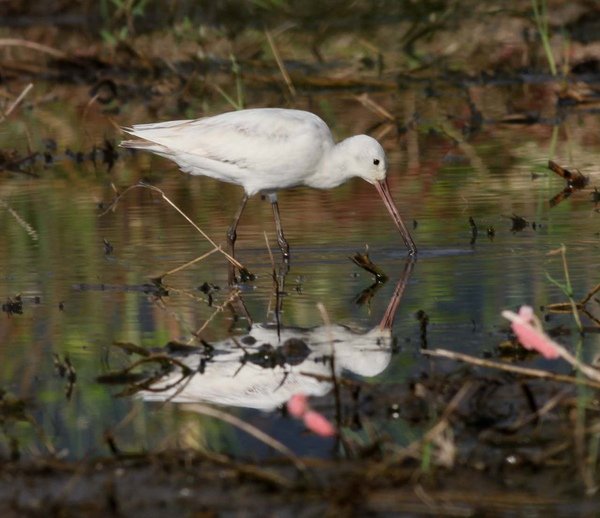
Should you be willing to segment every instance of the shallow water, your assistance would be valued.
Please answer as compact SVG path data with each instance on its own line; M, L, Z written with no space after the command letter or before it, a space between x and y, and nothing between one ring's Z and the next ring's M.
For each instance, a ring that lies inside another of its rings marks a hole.
M294 333L313 349L310 356L274 369L241 363L239 348L229 336L245 337L249 323L244 317L234 322L231 311L215 312L228 298L226 261L218 253L164 280L170 294L160 300L140 287L154 278L210 250L211 246L157 194L144 189L131 190L111 212L102 213L115 194L142 178L159 188L211 237L220 243L242 194L239 188L181 174L167 161L141 154L121 156L110 173L104 165L77 164L63 156L65 148L88 151L105 137L118 138L101 114L90 114L82 121L78 112L55 102L28 114L26 120L0 127L1 147L24 149L20 139L27 129L34 150L43 149L43 138L55 138L59 147L56 163L33 166L39 177L4 173L0 181L3 207L0 294L7 300L22 295L22 314L5 314L0 321L2 387L12 394L33 402L33 416L47 439L23 422L13 428L24 456L50 447L73 459L107 450L102 435L110 429L123 451L174 445L201 445L260 458L269 449L233 428L174 402L147 402L142 395L115 397L124 387L97 383L96 378L135 361L112 344L125 341L149 348L162 348L170 341L198 344L191 334L202 328L201 338L216 348L215 355L195 381L201 385L186 401L231 403L224 408L286 443L296 452L330 456L334 441L305 434L302 425L277 409L293 391L286 384L300 372L316 368L325 377L328 367L318 358L329 353L329 335L313 331L324 323L317 304L321 302L331 323L353 329L339 341L351 354L339 353L339 374L384 387L416 378L433 366L419 354L420 347L445 348L479 356L496 354L498 344L508 337L508 327L499 312L527 303L537 308L566 298L547 276L563 280L560 257L548 254L564 243L576 299L581 298L598 283L599 216L591 191L600 181L596 158L600 149L598 112L574 109L559 113L550 105L545 124L510 125L497 122L516 88L525 99L532 87L471 87L471 94L479 99L484 125L469 135L463 131L470 115L454 91L440 86L436 96L427 96L417 88L376 98L408 123L399 131L381 126L374 128L390 156L389 184L402 216L409 222L420 252L395 315L392 342L351 341L379 325L404 269L406 254L399 236L372 186L357 179L329 193L300 188L279 194L283 223L292 251L291 269L282 287L281 338L271 329L255 343L278 346ZM257 197L250 201L238 230L237 257L257 278L241 285L241 296L254 323L270 325L276 321L271 265L264 237L266 231L275 259L279 259L269 204ZM351 100L315 93L305 104L320 107L339 138L375 127L378 118ZM548 158L589 175L589 185L551 209L548 201L565 187L566 182L545 168ZM375 280L348 259L367 245L372 260L390 276L367 304L357 304L357 297ZM418 434L408 423L380 412L373 422L403 444ZM311 380L314 406L333 419L334 403L330 384ZM57 374L52 355L70 358L78 378L67 395L68 381ZM588 332L583 339L584 358L591 361L599 351L600 334ZM149 120L140 107L125 107L117 122L124 124ZM266 394L252 403L236 394L247 377L255 377L252 391ZM550 315L546 325L574 328L571 315ZM211 307L198 287L207 282L218 287ZM425 345L415 313L422 309L429 318ZM526 364L569 372L561 363L530 360ZM513 213L531 223L521 231L511 231ZM473 217L480 231L474 241L468 218ZM573 346L573 336L561 336L560 341ZM103 239L114 247L107 255ZM600 316L597 301L589 308ZM228 108L214 105L214 114Z

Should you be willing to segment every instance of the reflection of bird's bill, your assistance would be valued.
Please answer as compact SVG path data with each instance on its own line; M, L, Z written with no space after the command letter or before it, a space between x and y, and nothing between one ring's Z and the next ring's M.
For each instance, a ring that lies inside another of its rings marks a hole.
M386 179L373 183L383 201L394 222L398 228L405 244L411 255L416 254L417 250L416 246L396 207L390 192Z
M172 373L152 386L152 391L139 393L145 400L158 401L168 400L178 403L209 402L215 404L271 411L287 401L293 394L302 393L308 396L323 396L331 390L331 365L321 360L328 355L335 354L336 376L344 370L362 377L371 377L381 374L389 365L392 355L392 327L394 318L416 261L415 257L408 257L380 325L362 334L340 324L331 324L307 329L266 324L253 324L248 334L235 339L229 338L212 345L217 350L201 375L198 371L199 355L191 354L181 360L197 373L185 379L184 384L172 384L179 374ZM284 362L279 362L273 367L265 367L252 362L251 358L267 344L282 351ZM290 342L301 342L309 353L301 355L303 360L295 361L288 355Z
M383 317L380 323L379 328L383 330L391 330L393 325L396 313L413 270L416 259L412 256L408 256L405 262L404 268L401 276L397 283L392 296L389 302Z

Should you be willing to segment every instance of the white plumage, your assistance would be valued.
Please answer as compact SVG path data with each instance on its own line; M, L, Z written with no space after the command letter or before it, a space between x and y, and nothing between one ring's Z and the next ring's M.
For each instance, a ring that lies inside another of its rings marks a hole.
M416 248L393 203L386 184L387 162L384 150L376 140L363 134L351 137L336 144L326 123L316 115L305 111L273 108L260 108L230 112L207 118L134 125L124 131L142 140L126 140L121 143L122 147L144 149L173 160L184 172L194 175L202 175L242 186L246 195L229 233L232 249L238 220L247 198L259 192L272 193L278 190L303 185L318 188L334 188L353 176L362 178L377 188L412 254ZM272 195L280 245L286 257L287 245L280 227L276 196Z

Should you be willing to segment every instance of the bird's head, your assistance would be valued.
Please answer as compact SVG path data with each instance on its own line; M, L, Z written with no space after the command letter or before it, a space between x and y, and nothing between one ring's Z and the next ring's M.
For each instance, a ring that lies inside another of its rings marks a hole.
M348 175L360 177L374 186L378 192L401 234L404 241L411 255L416 254L417 249L408 230L402 220L391 195L386 178L388 162L385 153L381 145L374 138L364 135L359 135L345 140L341 144L346 147L343 151L347 157L346 166L348 170Z
M344 140L344 152L347 158L346 164L348 176L354 176L359 177L372 184L383 181L386 176L388 163L385 152L377 140L367 135L358 135Z

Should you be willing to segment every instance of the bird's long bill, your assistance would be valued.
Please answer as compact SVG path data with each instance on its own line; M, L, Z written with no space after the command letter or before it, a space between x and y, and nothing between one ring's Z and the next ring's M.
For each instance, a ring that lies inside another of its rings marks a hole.
M417 248L408 230L404 224L393 200L386 180L385 179L374 184L385 205L401 234L403 240L411 255L417 254Z

